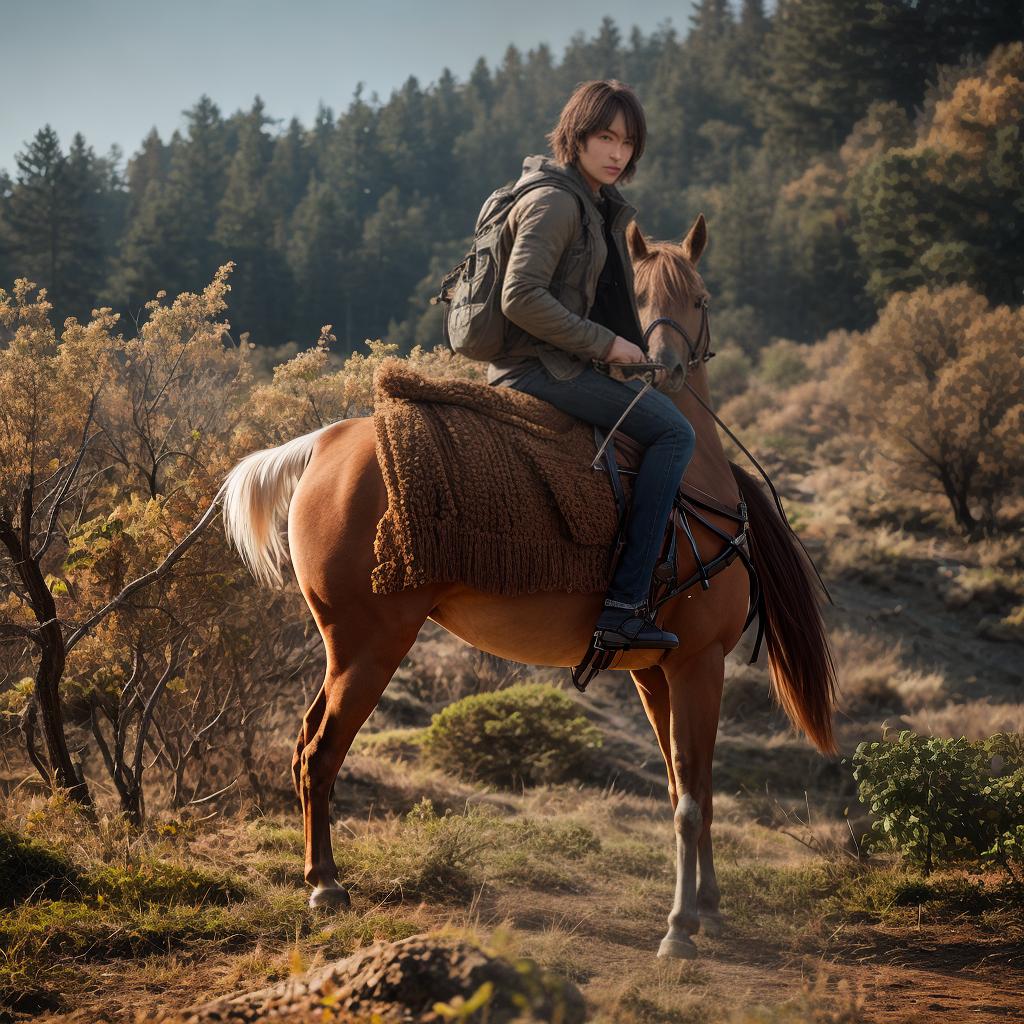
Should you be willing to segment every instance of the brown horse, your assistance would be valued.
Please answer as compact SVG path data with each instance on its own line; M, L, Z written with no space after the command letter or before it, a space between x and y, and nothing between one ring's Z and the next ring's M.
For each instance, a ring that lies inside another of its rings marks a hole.
M547 592L508 596L449 582L375 595L370 586L376 528L387 507L387 494L376 456L374 423L367 417L336 422L276 448L250 454L231 471L221 488L225 531L259 581L281 585L288 558L326 646L326 677L304 717L293 759L294 784L302 806L305 831L305 879L314 887L310 905L349 905L349 895L339 884L332 848L329 805L333 784L353 741L429 617L480 650L523 663L571 667L583 660L602 602L602 594ZM663 322L650 333L649 355L669 369L662 386L693 424L698 441L685 480L733 509L742 497L748 504L751 554L765 595L765 633L773 691L790 718L823 753L835 750L831 721L835 676L810 566L774 505L751 476L727 461L715 426L703 361L693 360L684 336L697 337L707 295L696 266L708 238L702 214L681 243L646 241L634 223L627 232L643 322L673 317L686 334ZM677 841L676 893L659 956L693 957L697 951L691 937L703 926L710 934L721 922L711 840L712 768L726 658L741 637L750 597L748 572L738 558L716 575L709 590L695 585L663 604L663 626L681 637L678 649L627 651L614 668L630 671L664 757ZM721 538L698 524L694 538L705 562L722 550ZM688 539L678 542L679 579L686 580L695 565ZM735 521L711 514L711 520L734 536ZM281 538L286 520L288 549Z

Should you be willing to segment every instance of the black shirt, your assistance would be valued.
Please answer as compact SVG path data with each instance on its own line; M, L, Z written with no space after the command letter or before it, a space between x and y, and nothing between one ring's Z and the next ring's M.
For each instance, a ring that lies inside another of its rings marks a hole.
M594 303L587 315L587 319L600 323L646 351L642 330L638 322L630 300L621 259L611 233L611 205L606 196L599 203L604 221L604 233L607 249L607 256L597 283Z

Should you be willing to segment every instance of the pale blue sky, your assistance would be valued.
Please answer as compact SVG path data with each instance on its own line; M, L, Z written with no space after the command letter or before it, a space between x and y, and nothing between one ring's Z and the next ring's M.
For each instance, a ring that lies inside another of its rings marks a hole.
M182 115L205 91L226 115L249 106L259 93L270 117L282 119L282 128L293 115L309 127L320 99L340 114L348 105L358 81L364 81L364 99L376 91L383 100L412 73L426 88L446 65L462 83L480 55L494 68L510 42L524 51L547 41L557 61L575 31L592 38L605 14L612 16L626 41L634 23L647 35L668 18L681 36L687 32L691 0L637 0L624 4L570 0L379 0L360 3L347 0L161 0L0 0L0 29L4 41L0 70L0 166L16 177L15 156L46 122L54 126L65 153L76 130L103 156L115 141L129 157L154 125L165 141L185 122Z

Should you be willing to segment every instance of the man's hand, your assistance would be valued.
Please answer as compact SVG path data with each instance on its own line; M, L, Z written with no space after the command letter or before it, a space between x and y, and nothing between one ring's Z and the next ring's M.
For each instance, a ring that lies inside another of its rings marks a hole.
M641 362L646 361L648 357L639 346L617 335L610 349L604 356L604 362Z

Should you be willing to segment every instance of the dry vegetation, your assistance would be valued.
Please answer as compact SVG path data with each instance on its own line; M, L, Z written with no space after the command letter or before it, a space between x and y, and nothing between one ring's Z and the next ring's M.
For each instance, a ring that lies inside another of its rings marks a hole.
M997 874L937 873L926 879L898 862L865 855L859 844L868 824L844 759L823 760L792 734L770 701L766 664L746 665L751 635L730 658L717 756L715 840L728 927L720 938L699 937L701 961L661 963L653 957L672 898L674 843L661 759L626 674L604 674L575 702L602 739L597 756L560 784L501 790L461 777L424 742L433 715L457 699L529 681L567 685L567 672L510 665L469 649L429 622L359 739L335 786L335 852L355 908L337 915L309 910L302 875L302 832L287 768L300 717L322 678L322 648L294 589L267 600L211 532L197 556L148 604L117 609L99 638L74 650L63 682L69 740L97 805L96 822L64 797L50 797L25 755L21 730L35 671L32 645L0 647L0 701L5 719L0 859L0 1017L129 1021L238 989L255 988L371 942L425 931L464 935L560 971L580 985L596 1022L892 1020L1003 1020L1024 1001L1020 888ZM1024 728L1020 669L1024 622L1024 499L990 467L966 502L970 525L946 493L857 423L856 405L853 351L881 340L834 333L815 347L776 341L757 362L724 348L710 369L723 417L765 464L836 602L826 608L841 686L840 737L844 756L886 727L973 738ZM379 343L340 366L322 342L251 381L246 350L188 349L168 377L181 397L214 365L238 386L238 406L223 433L203 435L188 461L162 460L166 493L127 464L75 496L77 523L117 515L124 529L105 540L111 580L97 561L71 559L79 526L58 530L46 570L59 615L70 629L181 538L224 468L241 453L369 409L371 372L388 347ZM149 687L165 665L161 614L193 624L189 662L165 687L144 752L145 825L136 830L117 815L126 799L95 735L137 734L140 718L115 699L131 673L133 649L150 652ZM223 280L203 296L165 309L162 330L178 337L222 308ZM89 384L48 428L57 464L74 455ZM1004 316L978 307L977 355L1004 335ZM137 437L114 402L103 414L104 444ZM412 358L437 373L471 372L448 353L416 351ZM28 627L33 618L11 585L0 596L6 622ZM903 428L952 430L948 420L899 420ZM78 341L80 358L105 344L99 328ZM131 367L113 361L111 372L131 395ZM921 294L899 315L912 321L930 301ZM38 312L22 293L23 320L38 327ZM1004 436L1003 462L1020 457Z

